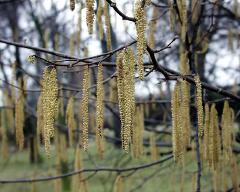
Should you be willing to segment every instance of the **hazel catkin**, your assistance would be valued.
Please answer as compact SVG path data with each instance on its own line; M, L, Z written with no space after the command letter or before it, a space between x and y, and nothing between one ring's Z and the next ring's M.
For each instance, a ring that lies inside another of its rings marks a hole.
M135 61L134 63L133 51L129 48L125 50L124 50L118 54L117 59L117 63L116 61L118 75L117 79L118 93L119 109L120 113L121 127L122 145L124 150L128 152L129 146L130 138L132 130L133 120L133 116L135 109L135 98L134 71Z
M68 128L69 143L71 147L73 145L74 133L75 128L76 130L76 122L74 116L74 100L73 96L71 96L68 102L66 110L66 120Z
M102 157L104 148L103 147L104 137L103 132L104 114L104 101L103 103L104 98L104 94L103 79L103 68L102 64L99 64L98 66L97 83L97 93L96 110L96 134L97 150L100 157Z
M24 145L24 134L23 130L24 126L24 108L25 99L23 93L21 93L18 99L17 99L15 111L15 118L16 134L16 142L19 147L20 150L22 150Z
M202 87L201 83L200 78L197 74L194 78L194 79L196 86L196 102L195 100L196 104L197 111L198 127L198 133L201 138L203 135L203 113L202 96Z
M137 63L139 75L139 77L142 81L144 78L144 71L143 56L146 46L145 32L146 28L146 17L144 9L144 5L143 7L142 4L140 0L137 0L135 4L134 13L134 17L135 15L136 22L137 40Z
M87 14L86 19L86 21L88 29L89 34L92 34L93 33L93 29L94 15L94 0L87 0L86 3L86 9L87 7L86 16Z
M50 156L50 138L54 136L54 125L56 116L58 109L58 92L57 73L56 68L52 67L46 67L43 74L42 87L42 104L43 120L44 138L45 150L48 156L49 154Z
M89 117L89 110L88 106L89 102L89 89L90 79L89 68L88 66L84 66L83 82L82 93L81 109L82 121L81 125L82 131L82 145L84 150L87 150L88 144L88 135Z

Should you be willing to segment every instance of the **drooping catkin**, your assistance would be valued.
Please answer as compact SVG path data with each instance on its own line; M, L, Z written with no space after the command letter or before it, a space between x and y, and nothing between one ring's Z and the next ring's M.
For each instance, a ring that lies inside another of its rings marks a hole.
M157 7L154 7L152 13L152 19L149 24L149 47L153 49L155 48L155 35L157 28L156 30L157 25L157 21L158 9Z
M43 37L44 39L44 48L47 48L45 49L49 48L48 42L49 43L50 42L49 39L49 31L50 30L46 29L45 28Z
M170 30L172 32L174 32L175 16L174 9L172 0L168 0L169 12L169 16Z
M204 159L208 161L210 157L209 154L210 156L209 151L209 131L210 115L209 106L207 102L205 105L205 110L204 125L204 134L203 138L204 140Z
M103 147L104 141L103 125L104 123L104 95L103 78L103 68L102 64L99 64L98 66L97 83L97 93L96 110L96 140L97 150L100 157L102 157L103 156L104 146Z
M181 38L182 42L185 42L186 38L187 28L187 21L188 23L187 14L187 5L186 0L180 0L182 1L177 1L180 14L181 24Z
M190 144L191 134L191 130L190 113L190 87L187 81L180 79L180 92L181 96L177 99L181 100L179 102L179 115L181 119L182 129L183 133L183 146L184 148L188 146Z
M109 96L109 101L115 103L119 102L118 101L118 91L116 78L115 77L110 80L110 83L109 90L110 88L109 93L110 91Z
M37 106L37 139L39 144L40 142L40 136L41 134L44 135L44 131L43 126L44 126L43 119L43 110L42 105L43 107L42 98L42 94L40 94L38 99Z
M54 136L54 125L56 116L58 109L58 92L57 73L56 68L52 67L46 67L43 73L42 88L42 104L43 122L44 138L45 150L48 156L49 154L50 156L50 138Z
M23 132L25 116L24 115L24 107L25 99L23 93L20 93L19 97L16 102L15 111L15 119L16 135L16 142L20 150L22 150L24 146L24 132Z
M83 83L82 91L82 95L81 108L80 107L82 118L82 122L80 127L82 128L82 145L84 150L87 150L88 144L88 135L89 117L89 106L88 108L89 100L89 89L90 79L89 68L88 66L84 66Z
M72 56L74 56L75 45L74 38L75 38L74 35L76 34L72 34L70 35L69 44L69 54Z
M120 175L119 174L116 178L114 185L114 192L124 192L124 188L123 177Z
M75 8L75 2L76 4L75 0L70 0L70 9L73 11Z
M231 164L231 169L232 169L231 171L232 175L231 173L232 184L234 191L234 192L238 192L240 191L239 188L239 179L238 181L239 177L239 172L237 162L237 160L235 156L233 156Z
M143 153L143 141L144 123L144 114L143 105L139 105L141 106L136 106L134 119L134 123L132 135L132 149L133 157L135 158L139 158Z
M111 22L109 14L109 6L107 1L105 1L104 8L105 25L106 27L106 35L107 49L110 51L112 49L111 40Z
M81 173L78 174L73 176L72 179L73 179L72 182L72 191L75 192L79 192L79 189L81 189L81 191L86 192L88 191L88 188L87 181L82 179L85 179L83 178L83 174ZM82 169L83 166L82 159L80 151L80 149L78 146L75 153L74 167L74 171L78 171Z
M194 79L196 86L196 94L195 101L197 110L197 114L198 128L198 133L201 138L203 135L203 116L204 116L203 112L202 95L202 87L201 83L200 78L197 74L194 78Z
M181 93L180 86L178 82L175 85L174 90L172 94L171 104L172 118L172 136L173 150L174 160L177 161L181 161L183 160L184 150L183 152L184 147L183 138L183 134L181 120L182 122L181 114L182 113L180 110L180 100L179 100Z
M117 63L116 61L117 66L118 78L117 76L118 96L119 106L121 125L122 146L125 151L128 151L129 147L130 138L132 130L133 122L133 116L135 109L135 99L134 68L135 63L134 60L133 51L129 48L125 50L124 50L118 54L117 59Z
M146 46L145 32L146 28L146 17L144 9L144 7L142 7L142 4L140 0L137 0L135 4L134 11L134 15L136 20L135 25L136 23L137 39L137 62L139 77L142 81L144 78L144 71L143 56Z
M74 131L76 128L76 122L74 116L74 99L72 95L69 99L66 110L66 121L68 129L69 143L70 147L71 146L73 145L74 135Z
M210 112L210 116L209 131L209 144L208 142L209 148L209 158L208 162L210 167L214 169L216 169L219 161L220 153L220 136L218 124L218 115L215 106L215 104L212 104Z
M5 109L6 113L5 111L6 117L6 125L5 125L7 129L13 130L14 128L14 109L12 108L7 108ZM7 93L9 92L5 91L4 90L3 97L3 102L8 106L13 106L14 104L14 97L15 97L13 92L11 92L11 95Z
M82 4L79 8L78 15L78 20L77 29L78 27L77 32L77 43L78 55L80 55L80 53L81 49L80 51L81 46L80 46L82 38L82 6L83 8Z
M152 161L154 161L158 160L158 149L156 145L156 137L154 133L153 132L150 136L150 141L151 153L151 157Z
M88 29L89 34L92 34L93 33L93 29L94 15L94 0L87 0L86 3L86 9L87 7L86 16L86 21Z
M8 145L7 128L7 117L6 119L7 113L6 115L7 111L5 110L1 110L0 113L0 129L1 145L1 156L5 161L8 157Z
M103 11L102 0L99 0L98 2L97 17L97 21L99 33L100 40L104 39L103 38L104 32L102 19Z
M180 46L180 70L183 75L188 75L189 71L189 68L187 56L188 53L183 46Z
M64 117L65 112L64 105L64 97L63 88L61 85L59 88L60 92L59 90L59 94L58 105L59 103L58 110L58 115L61 115L59 116ZM67 91L66 96L69 97L70 97Z
M62 171L61 168L61 159L59 154L57 150L56 164L56 168L55 173L56 171L56 175L60 175ZM54 191L57 192L62 192L62 179L60 178L56 179L54 181Z
M80 182L82 179L82 174L80 173L81 174L74 175L72 178L72 191L74 192L78 192L80 187ZM74 170L77 171L81 169L82 167L82 163L81 158L80 149L78 146L75 153L74 168Z
M229 105L228 101L225 101L222 115L221 123L222 129L223 147L223 151L224 159L226 163L230 161L232 156L232 135L233 123L232 119L233 120L232 116L231 109L229 106Z

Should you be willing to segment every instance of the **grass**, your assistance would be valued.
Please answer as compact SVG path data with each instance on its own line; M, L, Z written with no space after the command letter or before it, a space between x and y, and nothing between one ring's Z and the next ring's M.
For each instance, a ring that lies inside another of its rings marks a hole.
M125 191L152 192L157 192L188 191L192 191L196 180L193 180L196 170L195 154L189 153L186 157L186 165L184 175L181 167L173 163L173 159L161 164L142 170L133 173L133 172L124 173L124 183ZM56 154L53 149L50 159L46 158L43 150L40 151L44 161L40 164L30 164L28 158L29 156L28 151L24 151L10 154L8 159L4 161L1 158L0 165L0 180L6 179L25 178L34 178L55 175L55 160ZM126 154L120 149L116 149L111 145L107 145L103 160L96 158L96 151L93 143L89 148L88 152L82 152L85 168L94 168L95 164L106 167L129 167L152 162L149 156L144 156L137 160L133 159L130 154ZM115 178L117 177L116 173L108 172L99 172L88 180L89 192L112 192ZM31 183L15 184L0 184L0 192L13 192L17 191L22 192L28 191L41 192L50 192L54 191L54 181L48 181L46 182L38 182L33 185ZM202 191L211 191L212 187L212 181L211 176L208 171L204 170L202 178ZM74 150L69 148L66 154L68 159L69 169L72 170L74 158ZM226 178L228 185L230 185L230 177ZM84 173L85 178L93 173ZM63 192L72 191L69 189L67 190L63 190Z

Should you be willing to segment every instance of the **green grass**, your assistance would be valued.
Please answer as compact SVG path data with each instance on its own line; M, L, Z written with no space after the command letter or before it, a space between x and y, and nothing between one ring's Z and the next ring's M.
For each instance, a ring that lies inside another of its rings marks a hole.
M178 165L174 164L172 159L162 164L154 166L153 167L138 171L129 176L129 174L133 172L129 172L122 174L124 178L125 191L130 191L138 186L142 186L134 190L140 192L157 192L188 191L192 191L193 182L191 181L196 170L196 163L193 159L194 157L191 151L186 157L186 162L184 180L182 176L182 168ZM35 178L55 175L55 159L56 155L53 149L50 159L46 158L43 150L41 148L41 155L44 161L40 164L30 164L28 151L24 151L10 154L8 159L4 161L1 158L0 165L0 179ZM150 163L151 161L150 156L144 156L139 159L132 159L131 155L125 153L120 149L116 149L111 145L107 145L103 161L96 157L96 150L93 144L89 148L88 153L82 152L85 168L94 168L95 164L106 167L128 167ZM112 192L114 181L116 177L116 173L108 172L99 172L88 180L89 192ZM32 191L32 183L25 183L21 184L0 184L0 192L23 192ZM54 181L48 181L46 182L39 182L35 183L35 192L50 192L54 191ZM210 191L212 188L212 178L208 171L204 170L202 178L202 191ZM74 158L74 149L68 149L67 153L69 169L72 170ZM93 173L85 173L84 178L89 176ZM230 177L226 179L229 186L230 184ZM63 190L65 192L72 190Z

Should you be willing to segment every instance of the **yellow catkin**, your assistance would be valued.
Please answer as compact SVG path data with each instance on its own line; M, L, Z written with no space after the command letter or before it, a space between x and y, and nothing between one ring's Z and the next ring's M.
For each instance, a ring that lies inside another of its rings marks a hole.
M151 159L154 161L158 160L158 149L156 145L156 138L154 133L153 132L150 136L150 140L151 154Z
M70 55L73 56L74 56L75 45L73 44L75 43L74 40L74 34L71 34L69 41L69 45Z
M123 177L120 175L118 175L115 181L114 186L114 190L112 191L117 192L124 192L124 188Z
M182 167L180 167L181 171L180 169L181 173L179 174L181 174L180 183L180 188L179 186L180 190L178 191L182 192L186 191L185 188L185 182L186 184L185 180L186 176L185 165L184 163Z
M169 12L169 16L170 30L172 32L174 32L175 18L175 16L173 4L172 0L168 0Z
M60 152L57 152L56 163L56 175L58 175L62 174L61 165L61 159L59 153ZM57 192L62 192L62 179L60 178L56 179L54 181L54 191Z
M142 7L142 4L140 0L137 0L135 4L134 13L134 14L136 21L135 25L136 23L137 39L137 61L139 76L139 77L142 81L144 78L144 70L143 57L144 51L146 47L145 31L146 29L146 17L144 9L144 7Z
M156 28L157 26L157 22L158 8L156 7L154 7L152 13L152 20L150 21L149 28L149 47L153 49L155 48L155 34L157 30Z
M69 144L71 146L73 145L74 135L74 131L76 128L76 122L74 116L74 100L73 96L71 96L68 102L66 110L66 121L68 128Z
M48 42L50 42L49 39L49 30L45 29L44 32L44 38L43 36L44 40L44 48L46 48L47 50L48 46Z
M187 57L188 52L182 47L184 46L180 46L180 70L183 75L188 75L189 71L189 66L187 60L188 62Z
M43 74L42 87L42 104L43 122L44 138L45 150L48 156L49 154L50 156L50 138L54 136L54 125L56 116L58 109L58 91L57 76L57 72L55 68L51 67L46 67Z
M82 95L81 108L82 122L80 127L82 128L82 145L84 150L87 150L88 144L88 135L89 117L89 110L88 106L89 100L89 89L90 79L89 68L88 66L84 66L83 84L82 91Z
M81 189L81 191L86 192L88 191L88 188L87 181L82 179L85 179L83 178L83 174L81 173L78 174L73 176L72 179L73 179L72 184L72 191L75 192L79 192L79 189ZM75 153L74 170L74 171L78 171L82 169L83 166L82 159L80 151L80 149L78 146Z
M210 155L208 162L210 167L214 169L214 171L217 167L219 161L220 153L220 136L218 124L218 115L215 106L215 104L214 103L211 107L210 114L209 132L209 157Z
M97 21L99 33L100 40L104 39L103 38L104 32L102 19L103 11L102 0L99 0L97 12Z
M14 129L14 109L11 107L14 106L14 97L15 97L12 91L10 96L10 93L9 95L7 91L6 90L3 94L3 102L7 105L5 106L9 106L11 108L7 108L5 109L6 113L6 128L12 130Z
M136 110L134 118L134 125L132 135L132 143L133 157L135 158L139 158L143 153L143 141L144 123L144 114L143 105L139 105L141 106L136 106Z
M93 33L93 29L94 15L94 0L87 0L86 3L86 9L87 7L86 16L86 21L88 29L89 34L92 34Z
M209 151L209 131L210 115L209 106L207 102L205 105L205 110L204 125L204 134L203 138L204 140L204 159L208 161L209 159L209 154L210 156Z
M176 83L172 95L171 103L172 119L172 136L173 150L174 160L176 161L183 160L183 134L181 121L182 121L181 117L181 113L183 113L180 109L180 101L179 99L181 94L180 87L179 83Z
M75 0L70 0L70 9L73 11L75 8L75 2L76 4Z
M128 151L133 122L133 116L135 109L135 96L134 71L134 67L135 63L134 60L133 51L132 50L128 48L128 49L122 51L117 57L117 63L116 61L117 66L118 78L117 76L118 95L119 107L121 123L121 132L123 148L126 151Z
M42 94L40 94L38 99L37 106L37 137L41 138L40 137L40 134L43 133L43 113L42 109L43 111L42 106Z
M65 163L66 164L68 160L68 157L66 151L67 151L67 147L66 136L64 134L60 134L59 132L59 137L58 142L59 142L58 146L59 144L59 148L58 151L59 149L59 154L61 162Z
M110 87L109 93L110 91L109 96L109 101L115 103L119 102L118 101L118 96L117 89L118 91L117 85L116 78L112 78L110 81L110 84L109 89Z
M239 188L239 182L238 178L239 172L237 162L237 160L235 156L232 158L231 166L232 172L231 170L232 175L231 173L232 185L234 190L232 191L237 192L238 192L240 191Z
M79 9L78 13L79 11L78 18L78 22L77 29L78 27L77 32L77 44L78 54L79 56L81 51L80 49L81 47L80 46L82 38L82 6L80 6Z
M23 93L20 93L20 95L16 102L15 111L15 119L16 135L16 142L20 150L22 150L24 146L24 134L23 130L24 126L24 108L25 99Z
M97 149L98 153L101 158L103 157L104 145L103 147L104 137L103 129L104 119L104 95L103 78L103 68L102 64L99 64L98 67L97 84L97 93L96 110L96 141Z
M196 174L193 174L192 179L192 191L195 191L196 190L196 186L197 176Z
M187 26L188 22L187 15L187 5L186 0L180 0L182 1L177 1L179 4L178 8L179 8L181 23L181 38L182 42L185 42L186 40Z
M8 145L7 128L7 121L8 121L6 117L7 115L7 111L3 110L1 110L0 117L1 115L0 120L0 129L1 145L1 156L5 161L8 157Z
M105 2L104 7L105 27L106 25L106 35L107 49L110 50L112 49L111 40L111 26L109 12L109 6L106 0Z
M233 120L232 116L231 109L229 106L229 105L228 101L225 101L222 115L221 123L222 129L223 147L223 151L224 159L226 163L230 161L232 156L232 142L233 124L235 122L231 121Z
M179 113L179 117L181 120L183 135L183 146L184 148L188 146L190 142L191 136L191 131L190 114L190 88L188 82L184 80L180 79L181 97L177 99L180 99L179 103L180 103Z
M64 111L65 113L64 108L64 96L62 86L58 89L60 89L59 98L58 104L59 102L58 112L60 116L64 116Z
M202 95L202 87L201 83L200 78L197 74L194 78L194 79L196 86L196 102L195 100L197 111L198 127L198 133L201 138L203 135L203 112Z

